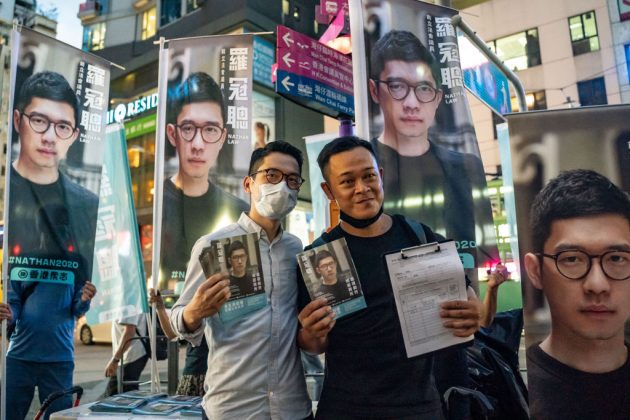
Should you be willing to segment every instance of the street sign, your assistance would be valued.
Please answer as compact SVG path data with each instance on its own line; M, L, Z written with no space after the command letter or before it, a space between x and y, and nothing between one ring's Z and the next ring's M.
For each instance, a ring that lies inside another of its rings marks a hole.
M487 105L499 115L503 115L511 112L511 106L509 86L507 78L494 63L490 62L481 52L462 32L458 30L458 41L460 52L460 59L463 75L465 87L479 99Z
M277 29L277 58L278 62L276 92L302 105L333 117L337 117L341 115L354 116L354 105L352 75L352 62L350 58L303 34L279 25Z

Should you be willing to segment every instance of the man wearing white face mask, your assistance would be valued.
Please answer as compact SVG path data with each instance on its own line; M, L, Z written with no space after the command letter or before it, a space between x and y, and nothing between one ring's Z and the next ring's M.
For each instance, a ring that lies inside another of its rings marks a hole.
M303 250L300 240L282 229L280 222L296 206L298 190L303 182L301 171L303 159L300 150L285 142L275 141L253 152L250 162L249 173L243 180L244 191L250 194L250 210L241 214L238 222L199 239L193 248L183 292L171 311L171 323L176 331L195 346L200 344L204 334L210 348L203 403L205 416L212 419L237 418L311 419L311 405L306 388L299 351L296 345L297 323L297 263L295 255ZM228 323L221 320L217 313L230 296L229 273L221 273L206 278L199 262L200 252L214 240L248 233L258 233L263 274L268 304L263 308Z

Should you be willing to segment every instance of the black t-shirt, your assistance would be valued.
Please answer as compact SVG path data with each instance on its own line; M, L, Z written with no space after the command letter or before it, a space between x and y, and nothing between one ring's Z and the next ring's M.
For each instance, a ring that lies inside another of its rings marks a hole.
M435 231L445 232L445 236L451 238L455 237L455 233L446 220L444 194L445 190L444 181L444 170L435 156L431 148L424 154L420 156L400 156L397 151L386 145L376 141L377 152L384 171L383 186L385 193L385 208L392 212L404 214L416 220L421 220ZM403 206L401 198L405 198L406 202ZM474 214L465 217L474 218ZM424 198L431 197L430 201Z
M527 361L530 415L533 420L574 420L578 419L599 420L625 420L630 419L630 356L623 366L612 372L599 374L582 372L566 365L553 358L542 350L538 345L532 345L527 350ZM626 342L626 347L630 348Z
M329 341L326 353L326 376L318 407L318 418L334 418L349 416L377 418L414 416L420 419L441 419L440 402L433 378L431 356L407 358L391 285L388 276L383 254L419 244L411 231L403 226L404 221L395 217L392 227L383 235L369 238L356 237L345 232L338 226L327 235L326 240L331 241L344 237L355 265L367 305L364 309L337 320L336 324L328 336ZM303 279L299 283L299 299L300 311L310 300Z
M262 290L262 286L260 281L255 281L253 278L251 273L246 272L244 276L240 277L236 277L230 273L230 286L229 286L231 295L230 300L246 297L257 293Z
M350 272L342 272L337 274L337 280L334 284L330 285L322 283L315 294L316 297L324 296L330 304L339 304L359 294L359 286Z
M19 245L19 251L20 255L61 256L73 245L73 241L68 212L65 204L63 192L59 179L54 183L43 185L34 183L24 178L17 171L12 170L11 179L10 237L9 250L17 250L16 245Z
M206 193L198 197L188 197L169 179L164 182L164 198L162 228L162 235L160 267L163 274L160 289L167 288L169 280L184 281L187 266L192 248L196 241L202 236L212 232L218 228L220 223L231 223L237 221L241 213L249 208L245 202L223 191L211 183Z

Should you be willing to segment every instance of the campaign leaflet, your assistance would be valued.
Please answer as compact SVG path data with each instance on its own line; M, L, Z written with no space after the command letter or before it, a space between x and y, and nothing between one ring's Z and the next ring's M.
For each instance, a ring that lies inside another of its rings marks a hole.
M345 238L341 238L303 252L297 255L297 260L310 296L312 300L322 297L326 298L333 310L337 319L367 307L365 301L356 269L352 260Z
M229 322L264 307L267 303L267 298L265 293L259 246L259 240L256 232L222 239L213 240L209 246L203 249L199 258L204 274L208 277L220 272L229 273L230 288L231 298L220 308L219 315L224 322Z

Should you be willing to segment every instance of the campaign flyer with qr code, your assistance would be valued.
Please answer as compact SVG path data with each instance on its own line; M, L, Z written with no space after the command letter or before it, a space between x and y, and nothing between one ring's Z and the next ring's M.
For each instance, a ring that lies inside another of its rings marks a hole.
M342 238L311 249L297 255L297 260L310 296L314 300L324 296L333 310L337 319L366 307L365 301L356 269L352 260L345 238Z
M264 286L264 281L261 264L258 234L251 233L212 241L209 247L204 248L199 258L204 274L208 277L219 272L229 273L231 299L224 303L218 314L224 322L229 322L266 306L267 302Z

